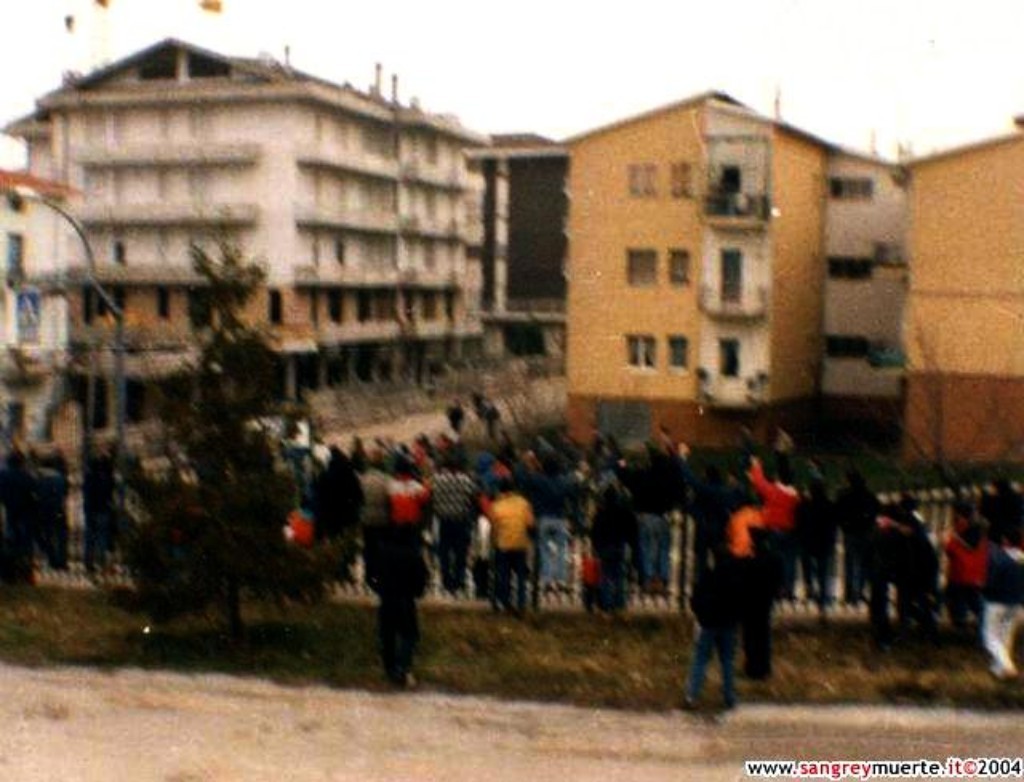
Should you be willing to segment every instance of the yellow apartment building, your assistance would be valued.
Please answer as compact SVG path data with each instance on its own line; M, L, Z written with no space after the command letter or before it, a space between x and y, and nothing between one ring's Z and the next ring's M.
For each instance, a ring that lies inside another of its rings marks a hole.
M910 166L910 230L911 278L903 333L909 359L906 400L904 450L908 459L995 460L1024 458L1024 212L1024 134L1018 133L915 160Z
M824 278L823 245L830 145L805 132L757 114L726 95L707 93L570 138L569 278L567 363L569 428L574 437L588 439L595 429L634 441L646 438L662 426L692 443L733 444L742 425L764 435L776 424L798 429L811 418L821 379Z

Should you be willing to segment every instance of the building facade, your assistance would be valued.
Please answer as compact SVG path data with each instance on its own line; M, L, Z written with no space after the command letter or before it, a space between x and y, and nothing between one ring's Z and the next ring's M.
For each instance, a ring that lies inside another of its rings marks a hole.
M996 460L1024 458L1024 215L1021 210L1024 175L1024 134L1019 133L919 159L910 163L910 250L912 271L904 330L908 358L904 453L910 459L947 460Z
M483 308L488 352L492 355L534 355L563 356L565 343L565 307L567 292L565 269L567 244L566 240L568 151L554 141L532 134L495 134L490 147L472 151L469 156L484 177L484 242L480 250L483 275Z
M724 94L710 93L601 128L570 140L568 349L569 423L574 436L586 438L596 428L632 440L648 437L661 425L696 444L735 443L741 425L765 432L774 424L797 428L811 417L819 391L822 357L825 211L829 145L805 133L757 114Z
M840 425L858 424L874 431L861 430L862 434L897 439L902 412L903 364L902 322L908 281L905 244L907 228L906 172L902 167L871 157L836 149L829 158L825 246L827 273L825 288L825 349L822 386L825 418Z
M67 358L67 304L63 289L46 283L53 273L63 265L57 253L58 216L51 210L25 197L26 193L37 194L61 203L68 197L68 190L59 183L41 179L22 172L0 170L0 255L4 260L4 282L0 298L0 406L4 444L8 447L26 442L51 439L54 422L64 394L63 375Z
M368 92L327 82L277 62L229 57L169 39L72 82L38 100L35 113L11 124L7 131L27 141L31 172L70 183L76 191L68 206L85 227L96 258L95 276L123 306L127 327L128 419L146 417L147 387L178 367L193 351L193 334L205 325L193 299L200 280L192 269L189 246L226 239L266 269L266 285L249 314L268 329L280 360L280 393L294 399L303 389L388 379L421 379L448 358L481 349L480 266L466 249L479 244L481 181L468 170L463 150L488 141L448 118L399 102L395 78L390 97L383 95L380 71ZM80 289L70 304L70 342L79 348L107 342L112 328L100 302ZM72 280L85 262L81 252L66 235L63 240ZM99 396L98 424L103 427L112 389L108 381ZM72 385L81 391L89 367L77 366ZM109 380L111 367L101 359L98 373Z

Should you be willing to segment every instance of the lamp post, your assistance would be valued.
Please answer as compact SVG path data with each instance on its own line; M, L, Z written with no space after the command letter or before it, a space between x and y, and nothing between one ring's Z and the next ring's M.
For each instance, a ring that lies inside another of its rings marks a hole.
M100 299L115 319L114 357L116 442L117 446L116 461L122 480L117 496L117 510L119 515L123 515L124 507L123 471L124 457L126 406L126 382L124 364L125 342L123 309L95 277L96 258L81 222L59 204L31 187L17 186L9 196L13 203L23 200L41 204L58 214L71 226L81 243L86 256L85 283ZM83 484L90 456L90 439L92 435L92 409L85 410L82 452L82 468ZM87 403L92 404L91 398Z

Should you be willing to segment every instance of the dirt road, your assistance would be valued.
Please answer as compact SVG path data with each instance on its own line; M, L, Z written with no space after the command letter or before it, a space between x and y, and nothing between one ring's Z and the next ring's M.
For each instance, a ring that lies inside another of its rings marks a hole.
M643 714L452 697L426 693L379 695L322 688L286 688L258 680L131 671L111 673L65 669L36 671L0 665L0 779L19 781L188 782L326 780L511 780L520 781L742 779L744 759L794 755L828 758L945 758L949 755L1008 755L1024 746L1024 726L1019 715L986 715L940 710L823 708L743 706L719 723L684 713Z

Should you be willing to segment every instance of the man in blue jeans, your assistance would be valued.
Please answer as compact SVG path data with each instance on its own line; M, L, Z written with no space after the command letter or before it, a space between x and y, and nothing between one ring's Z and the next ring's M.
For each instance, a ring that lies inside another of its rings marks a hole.
M694 709L699 699L706 675L707 667L713 653L717 651L722 673L722 690L724 707L728 710L734 708L737 700L735 690L733 664L740 611L741 571L738 561L722 552L716 559L715 567L697 583L690 603L699 626L695 642L694 653L684 699L684 709Z

